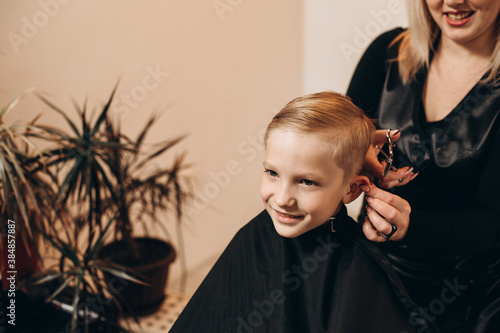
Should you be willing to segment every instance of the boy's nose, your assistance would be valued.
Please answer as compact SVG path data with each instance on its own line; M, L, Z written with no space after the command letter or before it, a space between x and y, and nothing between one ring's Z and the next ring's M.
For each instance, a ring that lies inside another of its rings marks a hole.
M296 201L292 191L289 186L285 185L281 185L283 186L280 186L277 192L276 191L275 200L276 204L281 207L291 207L295 205Z

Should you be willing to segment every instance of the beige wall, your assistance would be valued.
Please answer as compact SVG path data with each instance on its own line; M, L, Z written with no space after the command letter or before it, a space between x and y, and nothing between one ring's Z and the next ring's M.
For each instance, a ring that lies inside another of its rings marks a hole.
M261 172L262 152L259 135L275 112L296 95L329 89L344 92L356 64L364 49L376 34L406 22L403 0L367 0L362 2L302 0L150 0L144 1L122 0L24 0L20 1L0 0L0 102L4 103L32 86L47 92L58 105L71 109L70 95L80 102L88 95L90 105L100 105L108 96L117 79L121 77L115 114L126 132L134 134L153 111L165 110L150 138L151 142L182 133L190 134L182 147L187 151L199 198L190 208L183 228L189 269L195 269L217 257L237 230L262 209L258 189ZM33 97L27 97L9 119L30 119L41 111L45 112L42 121L61 125L61 120ZM178 284L179 262L177 260L171 282L174 289Z
M203 199L188 212L184 229L188 267L194 267L220 254L236 230L262 209L258 191L261 172L262 152L260 142L255 138L278 109L301 92L302 32L301 1L231 0L152 0L144 1L122 0L99 1L95 0L64 0L16 1L0 0L0 102L5 103L32 86L49 93L58 105L71 110L70 95L80 102L88 95L90 105L99 106L108 96L120 76L116 114L126 132L134 134L153 111L165 110L150 138L151 142L184 133L190 134L183 146L193 167L191 172L196 179L196 191ZM8 119L30 119L41 111L45 112L42 122L62 125L61 119L33 97L27 97ZM176 284L178 260L171 283Z
M357 63L372 40L382 33L399 26L403 27L407 26L406 9L406 2L416 0L373 0L351 1L323 1L305 0L304 9L303 88L304 93L309 93L317 91L330 89L338 91L345 92L353 72Z

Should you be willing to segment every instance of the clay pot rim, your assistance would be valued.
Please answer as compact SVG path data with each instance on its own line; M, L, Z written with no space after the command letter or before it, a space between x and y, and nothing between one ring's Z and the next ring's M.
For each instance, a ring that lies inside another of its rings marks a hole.
M161 239L150 237L134 237L134 240L139 241L145 241L151 244L156 243L169 249L168 255L154 262L142 265L130 266L125 266L132 269L137 270L144 270L155 267L165 265L172 263L175 259L177 255L176 250L170 242ZM114 261L112 257L106 255L110 248L117 246L119 246L115 244L121 244L125 242L123 240L113 241L103 246L103 247L100 251L99 257L113 261Z

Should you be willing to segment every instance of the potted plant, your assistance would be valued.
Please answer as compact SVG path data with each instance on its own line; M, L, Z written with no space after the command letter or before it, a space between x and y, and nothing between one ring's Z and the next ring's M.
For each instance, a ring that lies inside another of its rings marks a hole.
M73 217L73 227L58 235L47 234L46 238L61 255L58 272L41 279L42 284L59 278L60 286L52 298L70 285L74 288L73 308L77 310L81 294L96 295L105 294L123 311L130 311L134 314L153 311L161 305L168 272L168 265L175 259L175 251L170 243L156 238L142 237L136 239L134 231L139 225L146 226L156 225L164 228L161 219L171 211L177 223L181 222L184 203L190 194L186 178L182 172L186 166L183 155L175 158L169 167L151 168L152 161L168 152L182 140L182 136L159 143L151 153L146 152L144 140L157 118L151 117L135 140L121 132L119 125L115 125L109 113L116 87L107 102L97 116L96 120L89 119L86 105L77 109L80 121L79 126L62 110L41 95L37 96L66 120L71 130L71 135L55 130L53 142L55 146L45 151L42 158L47 172L59 190L54 207L66 207ZM156 271L153 254L159 254L157 260L164 266ZM113 278L120 278L120 289L111 283ZM108 234L113 235L111 244L103 246ZM80 315L72 314L75 327ZM151 299L137 301L147 294ZM84 244L83 250L78 249Z
M73 238L67 233L54 233L50 235L44 234L44 237L60 255L57 270L49 269L43 276L27 286L31 293L40 285L50 285L46 288L51 292L44 298L43 302L53 309L57 307L58 311L44 311L55 319L43 329L71 332L94 332L126 332L119 324L119 314L124 311L114 292L122 285L132 283L145 284L140 280L136 278L122 267L98 258L98 254L104 243L106 237L115 217L111 217L102 230L80 237ZM86 238L88 245L82 250L79 243L80 238ZM113 278L105 279L106 274ZM41 327L35 326L41 331Z
M35 117L31 122L17 121L9 123L5 120L7 116L29 91L10 102L0 110L0 209L2 217L1 224L2 238L0 242L1 250L1 273L4 290L9 289L7 294L10 300L19 303L16 314L22 322L18 321L16 327L23 331L30 325L20 318L37 315L26 311L35 309L33 299L27 297L26 290L32 275L36 275L44 257L39 248L43 240L53 241L58 239L60 230L64 230L67 225L67 212L64 206L57 206L57 188L53 186L50 175L47 170L42 150L38 148L37 143L41 140L49 142L55 139L61 134L56 129L46 126L35 124L40 116ZM44 324L38 322L35 328L42 333ZM15 284L9 283L8 277L14 277ZM13 317L8 317L15 323ZM35 327L29 327L29 332ZM67 246L64 251L69 252ZM50 312L43 311L43 315Z
M152 116L134 141L120 131L119 126L114 126L108 116L106 123L106 131L109 141L115 143L117 147L129 144L132 149L114 149L107 157L107 163L113 176L115 187L110 191L114 194L109 197L105 206L116 207L117 212L114 241L102 249L100 256L120 265L132 268L133 272L149 283L150 287L139 284L131 284L125 287L121 294L126 301L125 303L134 314L142 314L154 312L162 303L170 265L177 256L173 246L169 243L157 238L133 236L134 223L140 223L146 231L152 222L162 228L160 213L164 214L173 213L168 216L174 219L177 223L181 222L185 202L189 195L186 179L181 173L186 166L184 162L184 155L177 156L168 167L151 166L155 159L161 156L181 141L185 137L179 136L156 144L153 151L145 154L144 141L148 132L158 118Z
M16 271L16 280L27 276L39 268L38 240L41 233L47 233L53 226L49 221L53 213L55 192L42 172L35 172L36 168L41 170L40 163L33 158L41 153L34 141L39 139L50 140L52 136L50 129L35 124L39 116L29 122L18 121L11 123L6 122L6 116L27 93L14 99L0 110L0 210L2 219L0 225L2 237L0 244L2 250L1 260L3 283L3 289L7 289L7 271Z
M26 230L36 231L58 256L58 263L47 269L43 276L34 283L30 281L23 283L24 289L28 294L40 294L39 285L44 285L43 293L47 296L43 302L56 305L61 309L72 309L69 322L61 324L73 332L82 326L87 332L90 327L116 331L117 325L116 316L112 316L109 309L112 302L120 311L120 304L110 291L110 285L103 277L105 272L127 283L144 283L130 275L121 267L99 259L97 255L112 227L114 219L111 207L104 209L101 198L109 194L102 182L107 183L106 174L98 158L113 148L114 143L108 143L99 126L104 121L104 117L99 117L92 127L86 116L86 110L80 111L81 123L80 129L59 109L54 107L66 120L75 134L69 135L59 129L48 126L26 126L29 132L22 136L16 132L14 126L5 129L6 144L1 144L9 158L6 162L18 164L9 169L17 172L2 182L3 198L27 198L15 207L18 211L11 210L8 215L18 218L26 216ZM26 143L29 147L34 146L29 139L33 137L45 140L50 144L48 148L35 154L22 153L17 142ZM10 179L20 180L18 185L13 189L7 185L14 182ZM111 102L112 96L101 115L105 114ZM34 297L29 302L38 303L38 297ZM68 296L72 300L63 305L64 300ZM16 245L16 259L21 255ZM15 190L20 193L9 194L8 190ZM4 109L10 110L14 102ZM18 207L25 208L26 212L21 211Z

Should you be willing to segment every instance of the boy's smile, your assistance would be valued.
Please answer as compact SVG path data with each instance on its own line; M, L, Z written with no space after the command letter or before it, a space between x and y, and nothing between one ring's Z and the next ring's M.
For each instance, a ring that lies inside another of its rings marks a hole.
M281 236L289 238L296 237L325 223L328 219L339 211L343 198L349 191L349 183L345 183L343 178L344 172L334 162L331 149L318 134L306 134L299 132L283 130L273 130L267 140L264 167L265 171L261 184L261 197L277 231Z

